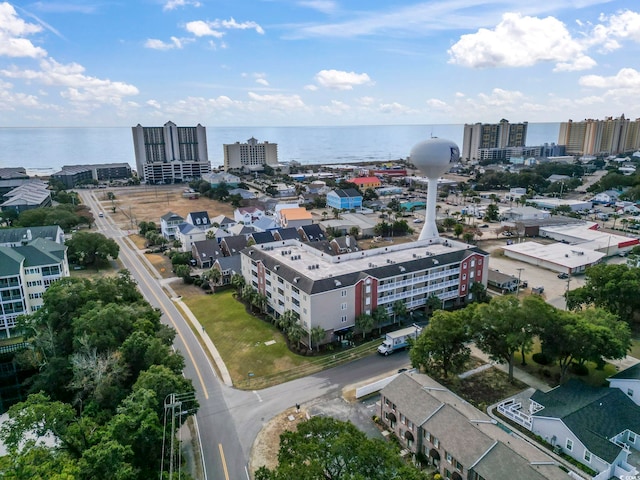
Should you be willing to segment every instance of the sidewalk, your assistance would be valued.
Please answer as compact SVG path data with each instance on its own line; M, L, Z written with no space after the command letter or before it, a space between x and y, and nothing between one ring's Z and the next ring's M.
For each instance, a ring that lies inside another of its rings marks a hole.
M553 388L538 378L522 370L516 365L514 365L513 374L515 378L532 387L543 392L548 392ZM471 355L482 360L508 374L508 365L491 361L488 356L478 348L475 344L471 344L469 347L471 351ZM470 372L466 372L460 375L470 374ZM483 367L479 367L477 370L483 369Z

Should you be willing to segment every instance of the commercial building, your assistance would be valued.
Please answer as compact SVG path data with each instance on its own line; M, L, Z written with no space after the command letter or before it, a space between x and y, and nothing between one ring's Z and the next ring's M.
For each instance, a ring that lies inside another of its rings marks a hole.
M508 147L524 147L526 144L526 139L528 122L512 124L503 119L497 124L484 124L480 123L472 124L465 124L464 129L462 152L461 159L465 161L473 161L480 160L480 149L500 149Z
M224 154L224 171L237 170L250 170L254 171L261 170L267 165L274 167L278 165L278 161L277 144L266 142L261 143L256 139L252 137L245 143L223 144Z
M350 182L358 186L359 190L363 192L368 189L376 189L382 186L380 179L376 176L370 176L366 177L357 177L350 179Z
M385 308L390 314L396 301L402 301L408 310L424 307L430 297L437 296L444 307L464 304L472 298L470 290L473 283L479 282L486 287L488 267L488 253L464 243L439 238L365 250L358 249L356 242L347 237L339 248L333 248L325 241L306 243L296 240L287 240L251 246L242 251L242 273L247 283L267 297L268 309L276 317L288 310L292 310L307 333L317 326L323 328L326 333L323 343L335 340L355 327L355 319L362 313L371 314L376 308Z
M53 282L69 275L69 269L66 251L68 247L54 241L41 238L33 238L29 234L18 246L0 246L0 338L7 338L12 336L18 316L33 313L43 306L42 298L44 293Z
M622 115L618 118L608 117L603 120L588 119L578 122L570 121L561 123L559 131L558 144L566 146L566 155L616 155L620 153L629 152L640 148L640 119L632 121Z
M167 122L163 127L144 127L139 124L132 129L137 170L139 179L152 184L177 183L199 178L211 171L207 147L206 128L199 124L195 127L178 127L172 122Z

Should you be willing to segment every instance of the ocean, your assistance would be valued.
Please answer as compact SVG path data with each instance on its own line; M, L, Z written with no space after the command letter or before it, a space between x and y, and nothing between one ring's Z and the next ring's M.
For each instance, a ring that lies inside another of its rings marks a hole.
M278 159L283 162L295 160L303 164L333 164L395 160L408 157L411 149L415 144L432 136L449 139L461 146L464 128L462 124L438 125L342 126L338 127L207 127L207 138L209 158L213 168L223 165L223 145L238 142L244 143L252 137L261 142L278 143ZM62 128L0 128L0 167L25 167L31 175L45 176L59 170L64 165L108 163L129 163L135 170L135 160L131 127ZM557 142L560 123L529 123L526 145L533 146Z

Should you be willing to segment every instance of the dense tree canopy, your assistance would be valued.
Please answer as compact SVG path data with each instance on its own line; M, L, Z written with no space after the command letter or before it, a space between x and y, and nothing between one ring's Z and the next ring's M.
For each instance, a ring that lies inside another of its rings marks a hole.
M157 478L163 455L163 435L164 401L168 394L175 393L194 399L192 382L182 376L183 358L170 347L176 332L160 323L160 314L143 300L128 272L122 271L118 276L94 281L67 278L53 284L44 294L44 306L32 315L21 318L21 327L33 348L17 356L16 362L36 368L36 373L29 379L30 393L26 400L11 407L8 420L0 427L0 438L11 453L0 462L0 478L25 479L93 480L99 478L130 480ZM43 446L34 441L23 441L31 431L40 436L50 433L58 442L53 446ZM183 402L183 411L195 412L198 406L195 399ZM183 415L178 424L187 419Z
M68 248L68 253L69 261L85 266L94 266L98 267L108 264L109 259L117 259L119 252L119 247L115 241L106 237L100 233L84 232L77 232L70 239L65 242Z
M299 424L297 430L283 433L280 438L280 448L278 456L279 465L273 471L262 466L255 474L256 480L394 480L415 480L422 478L418 470L405 464L392 444L376 439L369 439L351 423L323 417L313 417L309 421Z

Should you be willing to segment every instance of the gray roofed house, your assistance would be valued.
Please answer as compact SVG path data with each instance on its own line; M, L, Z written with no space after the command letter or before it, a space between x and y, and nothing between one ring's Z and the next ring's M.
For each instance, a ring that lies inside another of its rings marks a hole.
M64 244L64 231L57 225L53 225L49 226L20 227L10 228L4 228L0 229L0 246L17 246L36 238L42 238L50 240L60 244Z
M35 238L26 242L22 242L17 246L0 246L0 286L3 291L0 297L0 338L11 337L18 316L35 312L43 305L43 294L53 282L63 277L69 277L69 269L65 245L43 238Z
M235 274L241 274L241 259L239 255L233 255L235 256L224 257L218 258L214 264L215 268L217 268L221 271L222 275L221 282L224 285L231 283L231 277Z
M39 181L31 181L9 191L3 195L5 201L0 204L1 211L14 210L20 212L31 209L47 207L52 205L51 193L48 189L46 183Z
M231 236L222 238L220 242L220 246L225 256L230 256L239 255L242 250L247 247L247 243L248 239L245 235L238 235L236 236Z
M312 224L298 227L298 232L302 240L306 242L313 242L327 239L326 236L319 224Z
M256 194L248 190L240 188L229 189L229 195L240 195L242 199L248 200L257 198Z
M224 215L218 215L218 216L211 218L210 221L211 224L215 225L217 224L220 228L227 229L233 226L237 223L235 220L228 217Z
M250 238L252 238L256 244L260 244L273 242L274 240L274 236L271 231L267 232L255 232L250 234Z
M196 260L198 267L204 269L211 268L215 262L215 260L224 256L216 239L207 239L205 240L194 242L191 247L192 258Z
M251 235L252 233L256 231L253 227L249 225L244 225L240 223L227 228L227 230L232 236L243 235L247 237Z
M276 221L275 221L274 217L269 216L265 216L258 220L253 223L253 227L258 231L264 231L273 230L279 228Z
M640 439L640 407L624 392L618 388L592 387L577 379L571 379L567 382L547 392L536 391L530 398L527 404L528 408L523 408L510 399L503 402L498 406L498 410L513 421L526 427L559 450L597 472L596 479L640 475L639 437Z
M295 240L299 239L299 226L296 230L296 227L290 227L288 228L279 228L272 230L273 238L280 241L285 240Z
M380 418L399 440L401 447L413 453L423 454L444 478L461 480L465 479L484 480L560 480L568 478L566 473L553 458L520 437L509 433L496 424L488 415L472 406L428 376L412 370L394 377L380 392Z
M618 388L637 404L640 405L640 363L637 364L630 367L617 373L608 379L611 388Z
M185 223L184 218L177 214L173 212L168 212L160 218L160 225L161 233L163 237L169 240L174 240L178 229L180 224Z
M196 212L190 212L187 216L185 220L188 223L200 229L205 230L211 228L212 222L210 221L208 213L205 211L200 211Z

